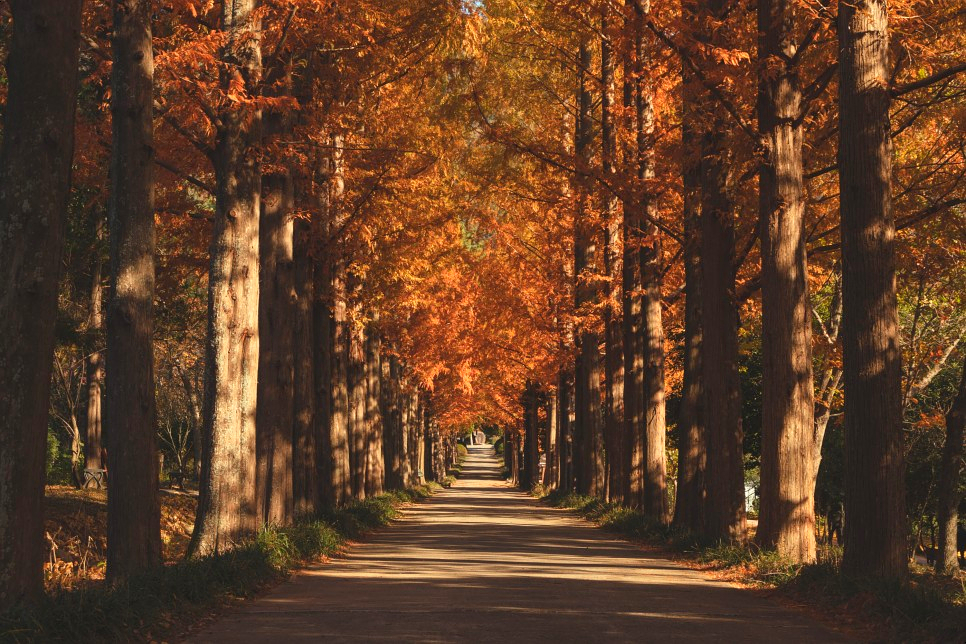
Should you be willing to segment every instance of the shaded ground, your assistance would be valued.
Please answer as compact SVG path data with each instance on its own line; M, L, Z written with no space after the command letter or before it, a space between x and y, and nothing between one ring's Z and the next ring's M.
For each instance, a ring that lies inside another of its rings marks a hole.
M249 603L195 634L195 641L238 642L275 642L316 639L442 642L467 641L532 642L649 641L688 640L760 642L844 642L844 637L763 598L615 539L564 512L547 508L500 481L500 465L489 446L472 447L458 485L407 511L403 520L352 549L346 559L311 567L258 600Z

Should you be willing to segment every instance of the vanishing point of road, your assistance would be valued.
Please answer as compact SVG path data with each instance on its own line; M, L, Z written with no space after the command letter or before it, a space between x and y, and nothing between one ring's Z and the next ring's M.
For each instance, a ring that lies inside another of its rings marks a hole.
M744 590L625 542L563 511L546 507L501 480L502 463L488 446L471 447L457 485L405 510L403 518L351 548L346 557L309 567L256 600L246 602L194 634L191 641L281 644L292 641L475 642L658 642L677 641L797 643L845 641L845 637L759 594Z

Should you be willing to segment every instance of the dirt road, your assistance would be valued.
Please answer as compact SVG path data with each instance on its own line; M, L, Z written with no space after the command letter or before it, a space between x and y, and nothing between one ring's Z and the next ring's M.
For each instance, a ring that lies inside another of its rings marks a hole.
M547 508L499 480L500 463L488 447L473 447L458 485L408 510L402 520L351 549L347 558L309 568L259 599L246 604L194 635L193 642L286 642L296 640L418 642L636 642L696 641L721 642L840 642L844 637L761 597L643 551L561 511Z

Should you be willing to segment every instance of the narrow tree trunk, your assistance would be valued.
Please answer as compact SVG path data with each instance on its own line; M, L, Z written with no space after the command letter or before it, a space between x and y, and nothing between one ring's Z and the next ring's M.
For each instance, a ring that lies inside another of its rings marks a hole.
M961 489L963 465L964 431L966 424L966 362L964 362L958 392L946 417L946 434L941 463L938 496L938 512L939 534L936 570L941 574L951 575L959 571L957 536L958 520L958 508L962 498Z
M575 188L578 200L574 235L576 309L584 318L578 333L579 354L577 360L575 390L576 397L575 460L577 492L598 496L605 492L604 467L602 444L600 380L601 376L599 342L593 310L600 299L596 275L598 267L597 232L588 215L588 185L578 177ZM589 74L590 52L587 40L583 37L579 52L579 66L578 115L575 140L575 152L578 164L586 168L590 167L591 143L591 97L587 78Z
M0 287L0 529L0 611L24 600L34 600L42 593L43 534L44 466L59 273L63 247L73 148L81 11L81 0L12 0L9 4L13 18L12 33L7 44L6 85L7 99L3 114L3 137L0 149Z
M557 399L558 417L558 446L559 457L557 488L565 492L570 492L574 490L573 454L573 424L571 423L572 395L573 380L572 375L562 369L558 375Z
M644 443L645 421L644 380L644 340L642 263L643 233L645 225L641 202L635 191L629 191L623 202L623 231L624 237L622 306L623 310L624 392L624 437L622 455L624 463L624 504L635 508L640 507L644 492ZM627 132L635 132L637 115L636 80L640 74L639 43L642 36L642 14L636 9L636 0L626 0L626 12L632 19L625 21L625 33L630 42L624 46L623 73L623 106ZM633 141L629 140L623 149L625 167L631 169L637 166L637 155Z
M663 267L661 233L656 223L659 214L649 184L656 177L654 90L648 74L640 73L636 82L637 144L638 178L642 184L643 192L640 206L646 242L640 249L641 277L643 286L642 313L644 376L644 472L642 509L645 514L660 523L665 523L668 518L666 479L666 447L665 356L662 302L662 281ZM639 33L636 39L637 58L641 71L652 66L649 48ZM650 0L645 0L637 5L643 17L649 16Z
M683 380L678 424L678 474L674 524L696 534L704 533L705 475L707 456L707 439L705 427L703 402L701 294L700 221L700 160L693 120L695 116L692 82L685 74L682 137L684 152L683 183L683 215L685 235L684 261L685 285Z
M360 324L354 320L349 325L348 335L349 339L348 383L349 397L349 448L351 491L352 499L363 500L366 496L367 427L365 421L366 393L366 357L364 333ZM362 313L356 309L354 317L357 318ZM361 284L355 288L361 289Z
M602 199L603 241L604 266L608 293L607 304L604 309L605 358L604 389L604 434L606 446L607 481L607 495L610 500L619 502L623 497L623 420L622 416L623 396L623 366L621 321L613 303L621 301L622 288L620 270L622 249L620 235L621 222L617 213L618 199L612 191L605 187ZM615 89L615 68L611 28L606 5L602 10L601 23L601 170L605 181L614 185L617 133L614 117Z
M525 391L523 400L524 416L524 431L523 438L524 458L522 464L522 470L521 487L529 491L537 482L539 463L538 438L538 399L536 387L531 382Z
M556 483L558 479L559 461L558 424L558 396L554 394L548 396L547 407L547 424L545 438L545 451L546 459L542 482L545 488L552 490L556 488Z
M839 157L843 281L843 355L845 398L845 514L843 571L856 575L898 579L907 573L905 495L901 395L901 353L899 342L895 272L894 223L891 198L892 152L890 129L890 81L888 15L886 0L844 0L839 7L840 138Z
M385 480L387 489L404 489L407 483L405 471L406 457L406 426L405 403L401 389L401 372L398 358L391 354L382 359L381 364L382 373L381 388L384 453Z
M96 248L92 254L92 268L89 312L86 347L88 353L85 366L86 389L85 393L84 458L86 469L104 469L103 448L103 418L102 389L104 382L104 355L100 348L102 340L100 336L104 329L104 324L102 308L103 300L102 262L100 251ZM80 483L84 484L84 472L78 472ZM95 225L99 231L102 227L99 220Z
M293 473L294 383L294 332L296 296L294 286L294 190L290 173L284 171L263 176L262 215L260 226L260 274L259 315L260 345L256 429L257 471L256 479L258 520L260 524L289 525L294 519Z
M255 152L259 142L261 114L246 107L231 106L222 113L216 134L215 169L217 187L215 221L212 231L205 383L203 468L195 527L188 553L195 557L225 550L254 532L257 525L255 494L255 422L259 345L258 320L258 256L261 174ZM223 6L223 27L229 36L222 55L228 66L222 77L223 90L241 81L248 92L256 91L261 71L260 25L255 13L257 0L236 0Z
M760 198L759 209L762 264L762 441L760 515L756 539L763 547L772 548L793 562L813 563L816 555L814 501L814 488L811 484L814 408L811 351L811 322L807 288L806 233L804 218L803 129L801 118L801 90L796 62L795 3L791 0L758 0L759 61L759 85L758 108L759 130L765 153L759 176Z
M382 368L380 360L381 342L378 330L375 326L370 326L366 332L366 396L365 423L367 428L366 491L367 496L382 494L385 488L384 435L385 423L380 406L382 383ZM374 315L374 324L378 322L378 315Z
M154 265L155 243L153 163L153 91L152 4L147 0L117 0L112 3L114 21L111 107L113 137L109 218L111 290L107 308L107 340L106 419L110 432L109 469L107 578L116 582L162 565L159 498L153 339L154 323Z
M315 328L313 314L315 272L312 255L312 242L311 223L302 217L294 220L294 290L296 299L294 309L293 354L293 483L294 509L296 516L309 515L321 510L319 490L319 456L315 426L316 420L314 354L328 350L316 344Z

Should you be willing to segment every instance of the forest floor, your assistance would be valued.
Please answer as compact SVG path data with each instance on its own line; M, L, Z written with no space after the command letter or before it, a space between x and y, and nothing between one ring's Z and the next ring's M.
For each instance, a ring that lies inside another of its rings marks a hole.
M44 570L47 589L52 591L71 588L104 578L106 560L107 500L106 489L77 489L70 486L56 485L46 487L45 502L45 538L48 555ZM184 556L193 528L197 502L196 493L164 489L160 493L163 554L166 562L180 561Z
M406 509L400 520L350 549L346 557L305 569L257 600L243 603L228 614L190 634L190 642L270 642L332 638L337 640L553 642L690 640L764 642L850 641L847 636L799 611L607 534L564 510L547 507L502 481L501 464L489 446L472 447L458 483L426 502Z

